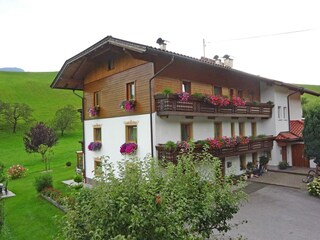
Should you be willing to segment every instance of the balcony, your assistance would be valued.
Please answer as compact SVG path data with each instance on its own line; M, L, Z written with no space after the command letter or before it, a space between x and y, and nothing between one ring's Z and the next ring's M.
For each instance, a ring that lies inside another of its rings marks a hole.
M236 156L244 154L259 152L270 151L272 150L274 137L272 136L263 137L254 139L250 139L245 143L237 143L233 146L230 147L224 146L220 148L214 148L210 147L209 151L212 155L220 158L227 157ZM177 163L177 156L181 155L183 148L178 146L173 149L169 149L163 144L158 144L156 148L158 155L158 159L164 159L170 162ZM203 149L202 145L196 143L193 152L198 153L202 151Z
M244 117L251 118L256 117L263 118L267 119L272 117L272 109L274 105L266 103L247 103L243 106L235 106L231 104L228 106L217 106L205 101L204 102L204 98L189 97L188 101L180 101L178 94L170 94L167 96L162 94L158 94L154 96L155 98L155 104L158 117L159 116L186 116L193 117L197 116L212 117Z

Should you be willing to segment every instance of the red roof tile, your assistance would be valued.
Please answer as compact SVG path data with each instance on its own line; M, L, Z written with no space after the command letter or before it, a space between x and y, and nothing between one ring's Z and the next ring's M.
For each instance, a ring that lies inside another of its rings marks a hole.
M304 126L304 122L301 120L293 120L291 121L290 122L290 127L291 133L292 133L300 137L302 137L302 133Z

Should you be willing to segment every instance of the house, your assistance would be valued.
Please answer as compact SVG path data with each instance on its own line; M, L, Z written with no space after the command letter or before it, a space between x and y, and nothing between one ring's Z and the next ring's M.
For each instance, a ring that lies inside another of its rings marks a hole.
M83 90L83 125L84 131L82 152L78 152L78 158L85 170L85 178L89 183L99 171L101 164L101 156L109 156L111 161L116 164L123 157L119 148L125 143L136 143L138 147L136 153L140 158L149 154L160 159L164 158L170 161L176 161L177 153L165 147L167 142L210 139L212 144L216 144L216 140L226 136L224 141L229 141L230 146L222 145L212 149L212 153L220 158L224 173L228 174L232 171L239 175L245 170L248 162L256 163L261 155L270 157L269 164L276 165L282 160L287 161L290 165L295 164L291 152L295 143L301 143L301 137L295 142L285 139L280 140L280 134L285 134L284 138L294 133L290 126L291 122L300 121L302 116L300 96L305 93L319 96L320 94L297 86L243 72L232 68L232 61L227 55L222 63L219 58L212 59L204 58L199 59L168 51L163 46L156 48L108 36L65 62L51 85L54 89ZM247 103L241 102L243 97ZM244 136L251 136L250 140ZM278 136L277 142L273 140Z

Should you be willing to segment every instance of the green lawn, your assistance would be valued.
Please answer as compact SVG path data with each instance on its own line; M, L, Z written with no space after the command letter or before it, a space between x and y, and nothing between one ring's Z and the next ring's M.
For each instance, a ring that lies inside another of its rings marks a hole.
M20 123L16 134L11 134L11 128L0 117L0 161L8 168L14 164L20 164L24 166L28 169L27 176L16 180L10 180L8 186L9 190L14 192L17 196L10 198L4 199L5 219L5 224L4 231L0 235L0 239L35 240L53 239L58 230L57 222L64 215L61 211L46 201L39 197L33 185L35 177L41 174L44 169L44 165L39 154L29 154L24 151L23 136L25 130L24 125ZM14 103L15 102L28 104L33 110L33 117L35 121L49 123L58 109L70 104L77 108L81 108L81 99L73 94L72 91L51 89L50 85L56 74L55 72L48 73L8 72L0 72L0 100L4 102ZM67 132L63 138L59 139L58 143L54 148L54 153L51 165L54 187L64 192L69 190L61 181L73 178L76 161L76 151L81 149L81 145L77 142L82 139L81 125L79 120L78 128L73 132ZM64 165L68 161L72 161L72 166L68 168Z
M21 164L28 169L27 176L16 180L10 180L8 186L9 190L14 192L16 196L4 200L5 208L5 217L4 238L0 239L52 239L58 230L57 222L63 214L61 211L46 201L39 197L33 185L35 177L41 174L45 166L41 161L40 154L29 154L24 151L21 131L19 134L5 133L1 133L1 139L6 139L6 141L0 141L0 149L4 150L1 155L1 161L8 167L14 164ZM59 140L58 144L54 148L54 154L51 165L52 172L54 183L54 187L64 192L68 191L68 188L60 181L65 180L72 179L75 174L74 170L76 161L76 156L75 151L80 150L81 146L78 142L81 138L81 132L70 134ZM67 168L65 164L68 161L72 161L72 166Z

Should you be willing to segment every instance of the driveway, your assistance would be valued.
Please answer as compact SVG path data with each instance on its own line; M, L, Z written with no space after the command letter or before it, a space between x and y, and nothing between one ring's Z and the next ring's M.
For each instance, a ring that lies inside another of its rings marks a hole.
M320 228L319 224L320 214L320 199L311 196L304 190L278 186L273 185L269 185L253 182L249 182L246 190L249 194L249 201L242 206L232 222L236 223L246 219L248 223L241 224L230 232L227 233L225 237L221 237L218 239L228 239L227 236L236 237L240 235L249 240L271 240L275 239L284 240L301 240L320 239Z

